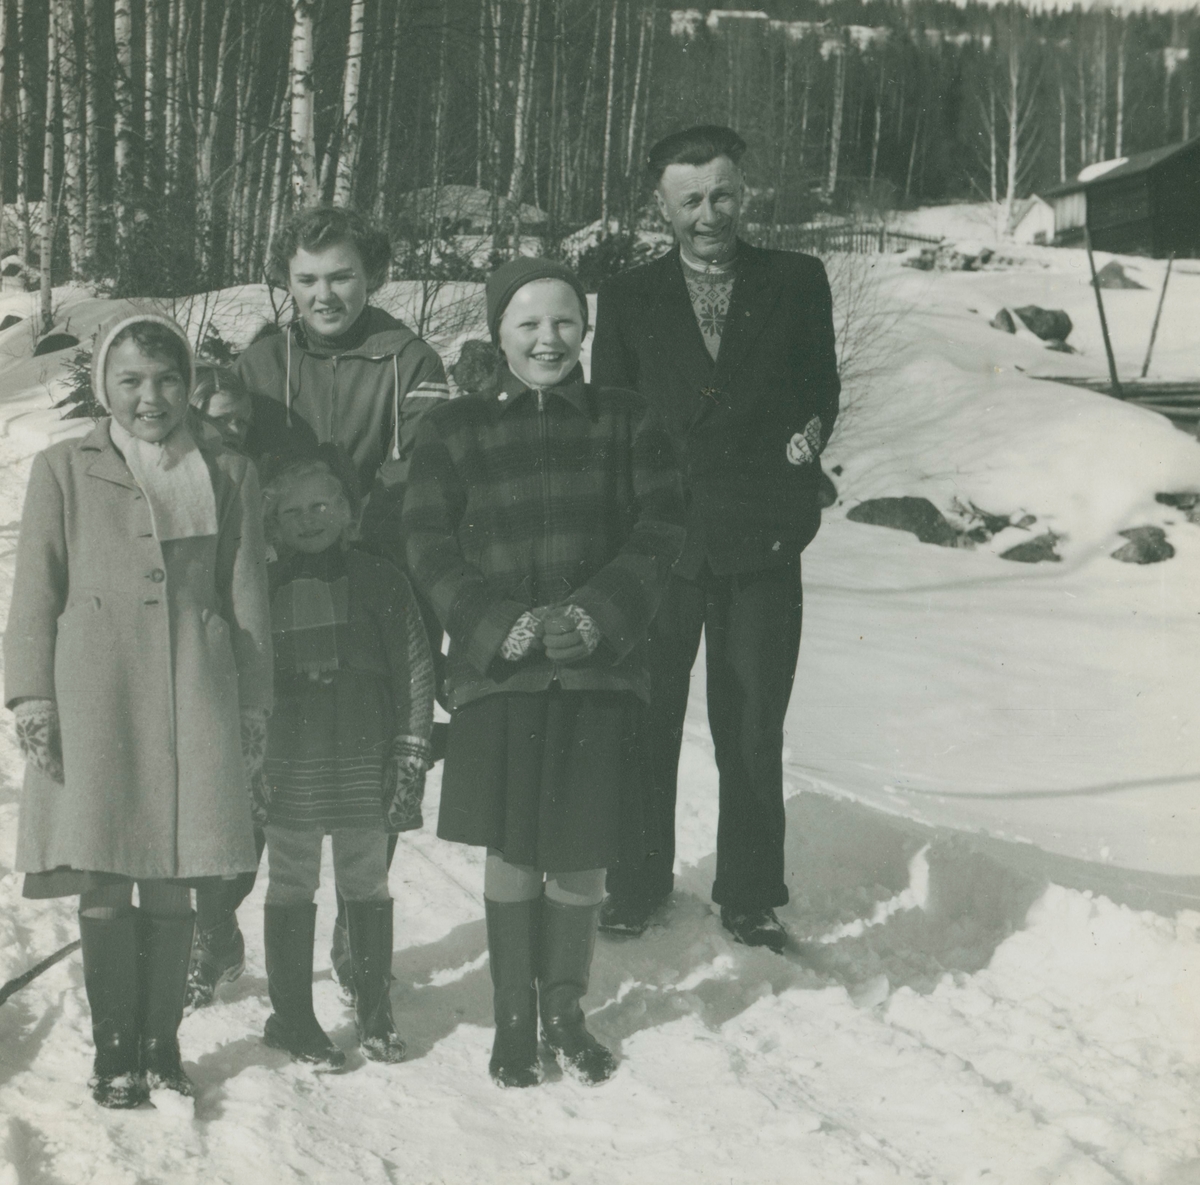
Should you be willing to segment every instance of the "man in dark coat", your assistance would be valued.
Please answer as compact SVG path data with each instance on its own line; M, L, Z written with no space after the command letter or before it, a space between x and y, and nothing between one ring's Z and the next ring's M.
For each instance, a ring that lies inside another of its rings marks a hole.
M739 941L780 951L787 936L773 909L789 900L784 878L783 724L798 656L802 609L800 554L819 528L819 454L828 440L838 411L839 383L829 285L821 261L805 254L758 249L737 237L745 184L739 164L746 145L732 129L706 126L675 133L656 144L648 157L658 205L675 232L676 247L664 257L608 281L599 291L591 380L604 386L634 388L657 405L670 431L683 469L688 502L687 539L651 631L651 706L649 720L653 797L661 834L649 836L655 849L647 860L624 860L610 869L602 926L614 932L639 935L673 887L676 780L690 677L702 630L706 639L708 711L720 780L716 878L712 891L724 925Z

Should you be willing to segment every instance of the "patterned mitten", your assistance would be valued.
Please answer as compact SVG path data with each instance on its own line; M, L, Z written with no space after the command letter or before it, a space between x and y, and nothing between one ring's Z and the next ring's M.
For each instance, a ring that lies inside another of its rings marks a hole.
M803 433L794 434L787 446L787 460L794 465L801 465L813 462L820 455L822 427L819 416L813 416L806 425Z
M590 657L601 641L601 631L592 618L579 606L570 604L557 610L546 618L543 642L548 656L555 663L568 665L580 662Z
M267 711L261 708L242 707L240 715L242 755L251 797L251 811L254 822L262 827L267 821L270 793L263 773L267 735Z
M429 766L429 745L415 738L399 736L393 740L384 768L383 799L388 829L396 832L418 829L424 824L421 809L425 786L425 773Z
M536 610L530 610L521 614L511 628L500 648L500 655L505 661L516 662L526 657L542 636L542 623Z
M55 702L49 699L29 698L17 703L13 709L18 743L27 762L59 784L64 783L60 726L59 718Z

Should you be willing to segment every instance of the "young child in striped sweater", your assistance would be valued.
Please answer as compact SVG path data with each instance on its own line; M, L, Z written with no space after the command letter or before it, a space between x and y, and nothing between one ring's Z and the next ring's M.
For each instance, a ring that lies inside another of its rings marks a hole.
M434 678L426 632L406 577L385 560L347 546L360 507L352 466L328 444L314 458L290 461L267 480L267 526L279 558L268 566L277 694L268 734L264 775L255 795L266 830L269 874L264 930L269 991L274 1012L266 1024L265 1041L303 1061L339 1066L345 1058L316 1022L311 1001L316 893L324 835L331 835L336 886L347 904L357 1031L364 1056L391 1063L402 1059L405 1046L395 1032L389 996L393 907L388 888L388 833L419 827L432 717Z

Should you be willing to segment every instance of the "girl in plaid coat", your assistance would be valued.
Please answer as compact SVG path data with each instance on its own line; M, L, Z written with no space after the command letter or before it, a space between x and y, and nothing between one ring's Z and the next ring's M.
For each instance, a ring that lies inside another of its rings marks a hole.
M666 432L637 393L586 385L578 361L587 323L587 302L577 277L561 263L523 258L499 267L487 283L488 325L504 359L494 383L483 391L432 410L421 424L403 512L410 570L451 637L445 687L451 713L438 825L441 838L487 847L485 902L497 1030L489 1071L500 1086L528 1086L538 1081L538 1014L546 1043L568 1070L590 1083L606 1080L616 1068L612 1053L587 1032L580 1003L587 986L605 867L616 854L618 811L637 807L639 716L648 691L646 636L666 574L682 547L684 512L680 480Z

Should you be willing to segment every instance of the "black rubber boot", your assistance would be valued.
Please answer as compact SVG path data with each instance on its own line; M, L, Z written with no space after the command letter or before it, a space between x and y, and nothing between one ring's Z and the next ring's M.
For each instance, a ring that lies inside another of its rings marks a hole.
M495 1037L489 1067L492 1079L501 1087L527 1087L537 1085L540 1080L537 1040L538 1032L536 970L536 956L541 907L541 898L517 902L497 902L485 899L485 907L490 970L494 988Z
M141 1027L141 1063L150 1088L168 1088L190 1098L196 1094L195 1086L183 1069L178 1041L178 1030L183 1014L196 916L191 912L181 917L155 916L139 910L139 983L142 1014Z
M393 902L383 901L346 901L347 926L353 974L356 1027L362 1053L368 1060L391 1063L403 1061L406 1045L396 1033L390 1001L391 969L393 934Z
M298 1061L338 1068L345 1064L345 1054L334 1045L315 1019L312 1001L313 952L316 904L303 903L298 905L266 906L264 910L264 938L269 994L274 1011L265 1024L264 1039L268 1046L286 1051Z
M563 1067L587 1085L599 1084L611 1077L617 1067L614 1055L588 1032L580 1002L587 990L600 906L565 906L546 897L542 905L538 990L543 1037Z
M245 943L235 915L230 915L209 929L197 928L193 944L187 982L185 1009L189 1012L211 1004L219 987L237 980L245 970Z
M131 908L114 918L79 917L85 988L91 1012L95 1054L93 1070L89 1083L93 1098L101 1106L117 1109L134 1108L149 1101L149 1091L140 1063L140 1029L138 1007L138 957L137 912Z
M350 1006L354 1006L354 978L347 925L346 902L339 891L336 895L338 909L333 932L330 953L331 964L334 977L338 984L345 1002Z

